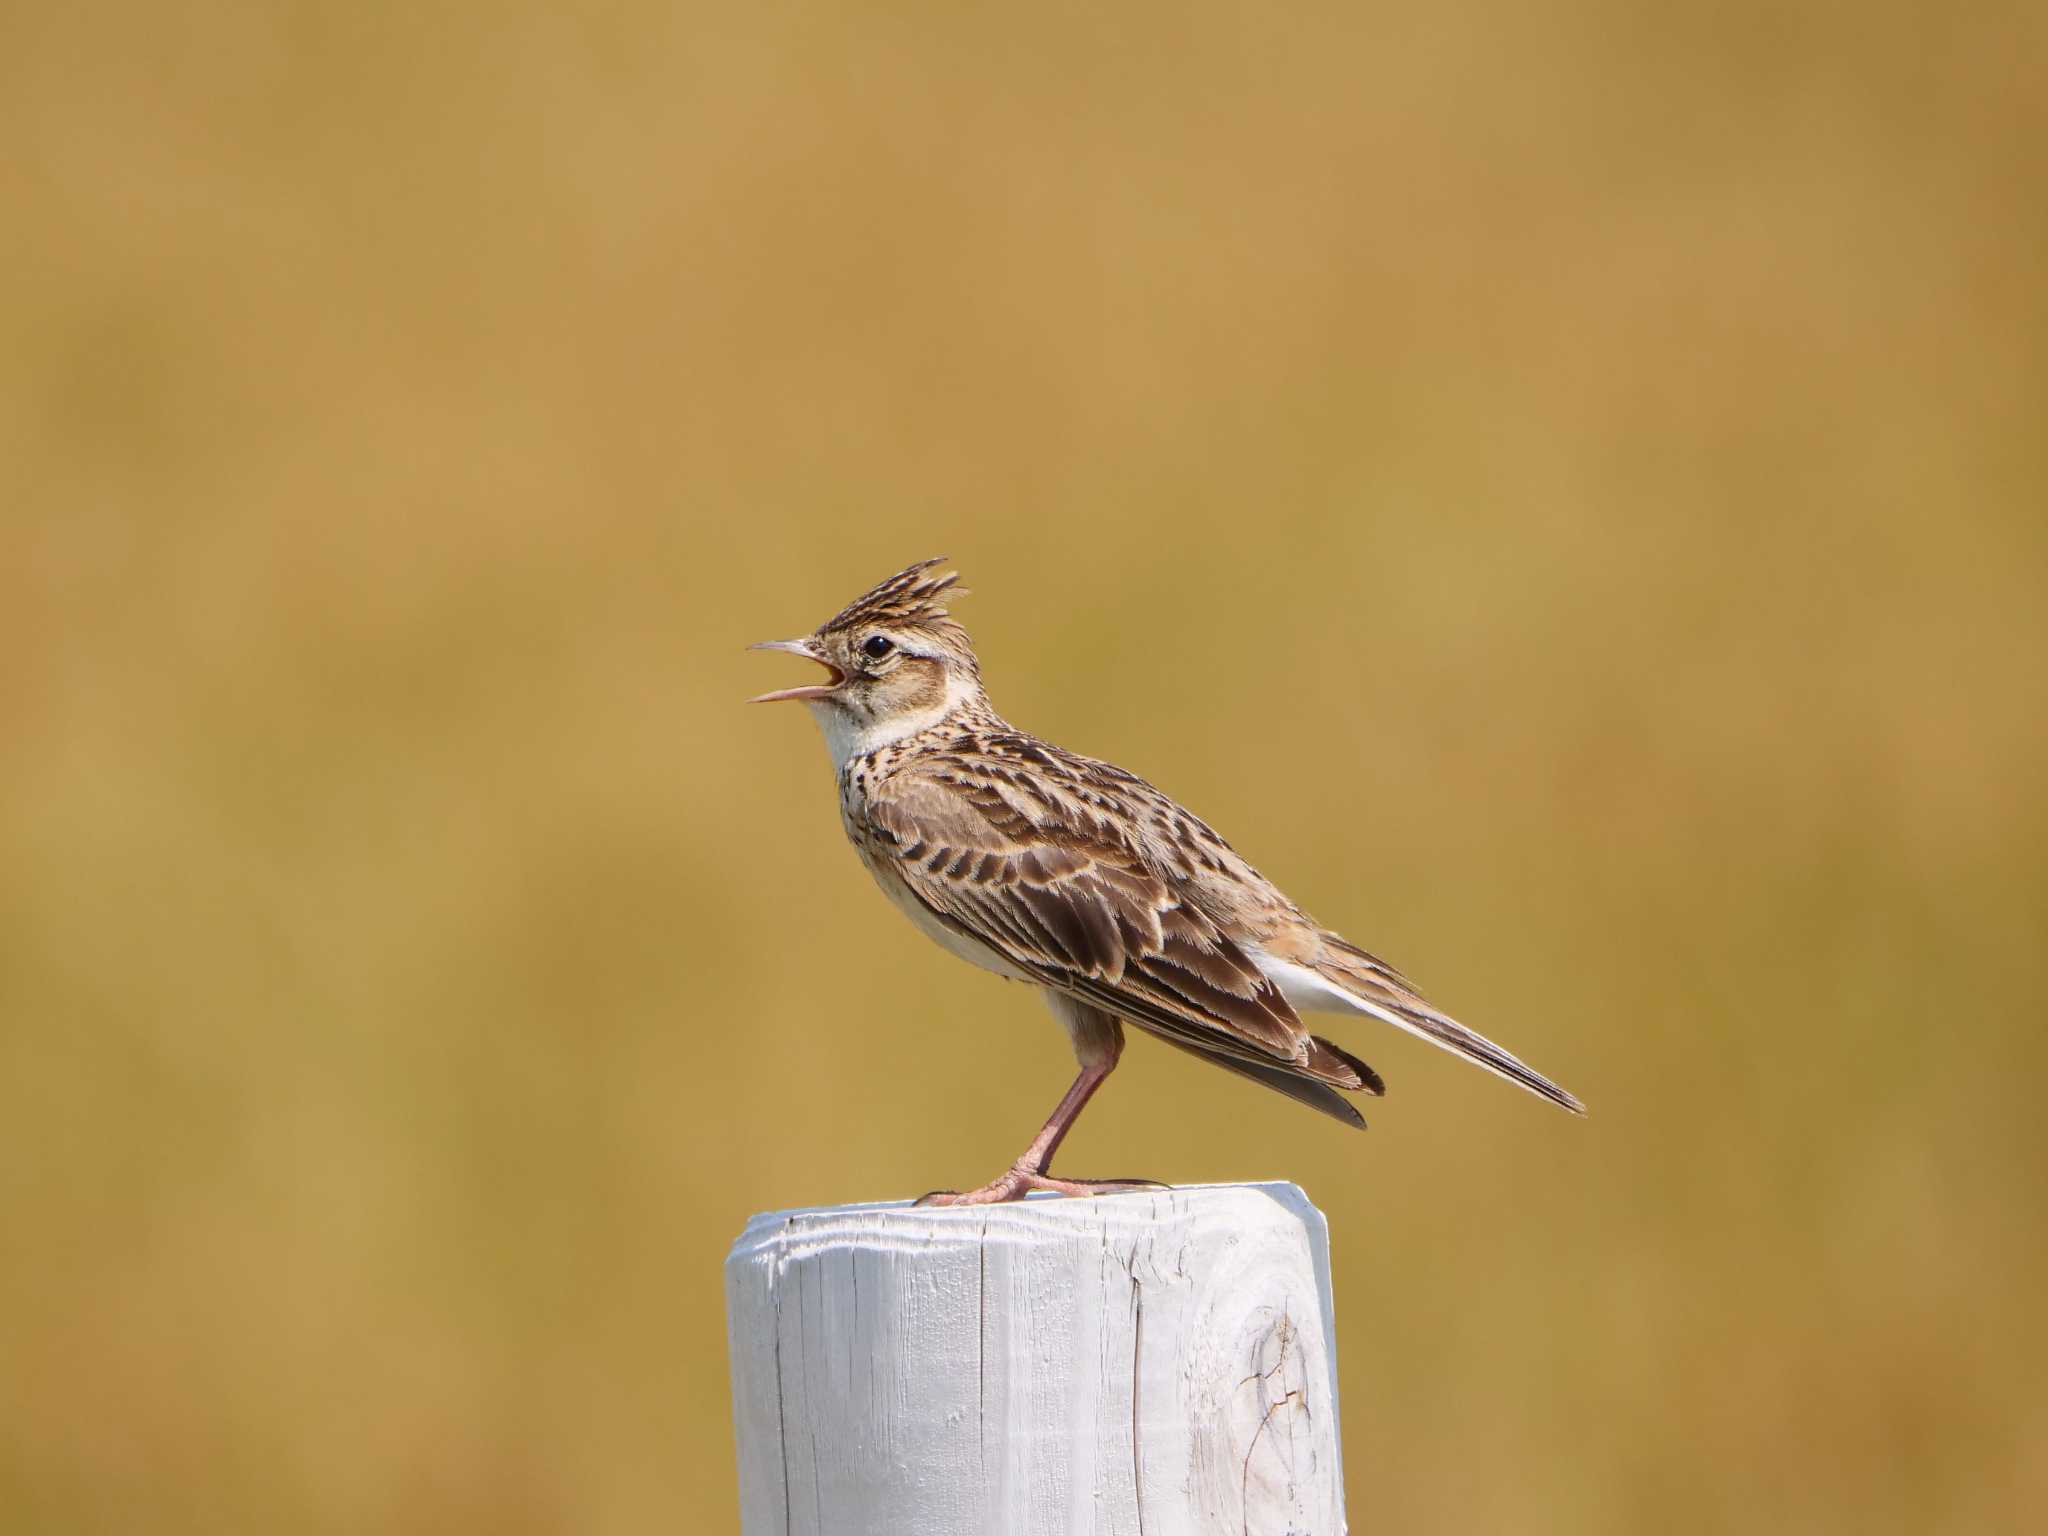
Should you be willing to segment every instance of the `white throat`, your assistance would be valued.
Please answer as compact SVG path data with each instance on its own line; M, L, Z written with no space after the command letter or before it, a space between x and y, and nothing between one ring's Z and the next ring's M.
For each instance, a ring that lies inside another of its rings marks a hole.
M819 724L836 771L843 769L852 761L915 735L941 722L975 692L973 680L949 674L945 699L926 710L901 714L884 721L871 721L828 700L807 700L809 711Z

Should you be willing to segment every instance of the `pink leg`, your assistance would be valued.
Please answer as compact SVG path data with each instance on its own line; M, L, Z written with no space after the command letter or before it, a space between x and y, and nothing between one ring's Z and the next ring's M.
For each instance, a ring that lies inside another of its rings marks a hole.
M1038 1134L1008 1171L984 1186L967 1192L935 1191L918 1200L918 1205L977 1205L1018 1200L1034 1190L1071 1195L1089 1195L1165 1187L1148 1180L1072 1180L1052 1178L1048 1172L1050 1162L1083 1108L1116 1066L1122 1047L1121 1026L1113 1017L1054 995L1054 1009L1068 1026L1082 1064L1080 1072Z

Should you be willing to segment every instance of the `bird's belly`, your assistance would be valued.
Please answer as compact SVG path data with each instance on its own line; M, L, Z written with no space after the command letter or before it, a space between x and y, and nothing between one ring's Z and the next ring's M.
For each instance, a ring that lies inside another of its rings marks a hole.
M879 886L919 931L948 952L981 968L1008 979L1028 982L1034 979L1010 963L991 947L950 927L915 897L885 860L871 856L863 849L862 859Z

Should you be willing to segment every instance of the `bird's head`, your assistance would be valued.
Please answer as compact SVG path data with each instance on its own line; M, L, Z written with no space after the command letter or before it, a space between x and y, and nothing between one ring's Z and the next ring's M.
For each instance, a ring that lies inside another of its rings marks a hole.
M933 574L944 558L921 561L869 590L807 637L761 643L751 648L793 652L824 665L829 675L823 682L763 694L751 702L802 701L810 706L840 762L934 725L960 706L983 698L978 666L966 631L950 617L943 598L964 592L953 573Z

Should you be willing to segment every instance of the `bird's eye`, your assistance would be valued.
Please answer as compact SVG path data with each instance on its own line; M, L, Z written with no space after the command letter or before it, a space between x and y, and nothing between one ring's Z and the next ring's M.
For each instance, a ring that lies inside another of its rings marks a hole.
M887 656L894 648L893 642L886 636L877 634L870 637L862 644L861 649L864 655L872 660L879 660Z

